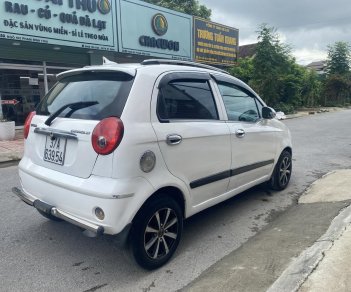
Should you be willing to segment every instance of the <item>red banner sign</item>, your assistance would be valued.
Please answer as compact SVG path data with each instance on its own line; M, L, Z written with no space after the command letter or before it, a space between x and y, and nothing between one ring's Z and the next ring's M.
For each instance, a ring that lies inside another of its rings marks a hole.
M19 101L15 99L11 99L13 100L1 100L1 104L4 105L15 105L19 103Z

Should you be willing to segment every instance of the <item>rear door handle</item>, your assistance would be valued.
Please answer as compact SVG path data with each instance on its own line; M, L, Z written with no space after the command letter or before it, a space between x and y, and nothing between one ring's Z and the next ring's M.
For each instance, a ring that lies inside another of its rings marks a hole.
M176 134L171 134L167 136L166 141L168 145L177 145L181 143L182 139L182 137L180 135Z
M236 129L235 135L236 133L236 137L241 138L243 138L245 135L245 131L242 129L238 129L237 131Z

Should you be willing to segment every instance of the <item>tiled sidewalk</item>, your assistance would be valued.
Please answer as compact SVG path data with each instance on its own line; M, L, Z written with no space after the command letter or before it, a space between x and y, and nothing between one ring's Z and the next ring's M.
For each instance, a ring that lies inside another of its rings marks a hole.
M23 130L16 130L16 133L15 140L7 141L0 141L0 164L1 162L5 162L22 159L24 147L23 134Z

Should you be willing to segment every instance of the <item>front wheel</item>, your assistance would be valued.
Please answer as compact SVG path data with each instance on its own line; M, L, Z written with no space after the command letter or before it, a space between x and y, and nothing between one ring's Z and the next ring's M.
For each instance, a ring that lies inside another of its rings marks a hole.
M148 203L143 207L134 220L131 232L131 246L134 257L137 263L144 268L150 270L157 269L166 263L172 256L177 248L182 234L183 226L183 218L181 209L176 201L169 197L159 197Z
M271 178L269 182L271 188L279 191L285 189L288 185L291 177L292 169L292 158L291 153L285 150L284 150L280 156L273 173Z

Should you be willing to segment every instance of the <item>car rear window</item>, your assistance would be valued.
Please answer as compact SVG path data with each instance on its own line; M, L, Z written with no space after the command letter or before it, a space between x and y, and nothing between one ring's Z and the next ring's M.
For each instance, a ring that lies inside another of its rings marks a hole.
M84 72L80 74L66 77L60 80L50 91L44 98L38 106L37 110L37 114L42 115L51 115L67 104L82 103L89 105L80 107L68 107L60 113L59 117L79 119L100 120L112 116L120 117L122 113L133 83L134 77L122 72Z

